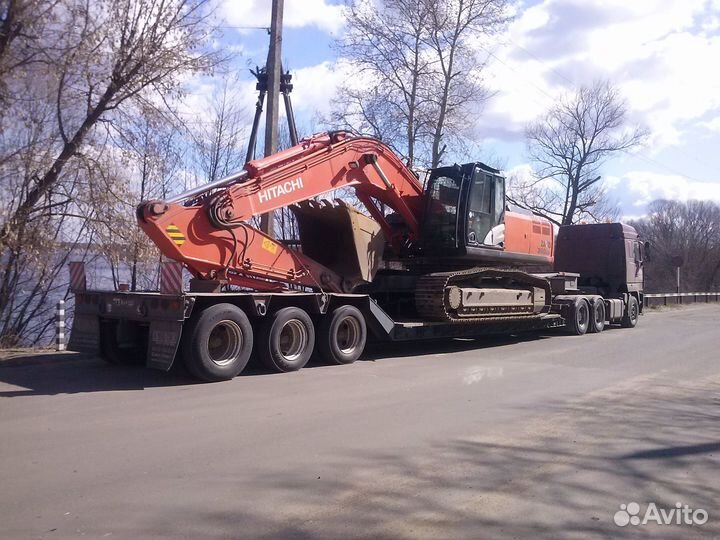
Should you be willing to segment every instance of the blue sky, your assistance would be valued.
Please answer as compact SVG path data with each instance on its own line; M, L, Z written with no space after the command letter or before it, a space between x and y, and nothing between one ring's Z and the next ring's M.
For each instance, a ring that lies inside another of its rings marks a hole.
M550 106L557 95L597 79L609 79L618 87L628 104L630 119L650 129L649 141L635 155L614 157L602 171L611 195L620 205L624 216L640 216L646 212L646 203L656 198L720 200L720 175L717 167L720 150L720 0L545 0L514 3L514 20L504 33L491 39L478 53L489 60L482 77L494 94L472 122L480 152L479 160L491 156L501 163L508 174L525 174L528 169L523 128ZM282 57L285 66L293 71L295 87L293 97L299 124L312 130L317 118L328 113L334 90L347 74L332 48L333 39L342 32L344 21L341 7L334 0L286 0ZM223 0L218 15L225 26L221 46L238 53L235 64L243 81L239 99L246 99L249 114L255 104L254 83L246 68L265 63L267 32L252 28L268 26L270 17L269 0ZM208 92L211 84L205 83L199 93Z

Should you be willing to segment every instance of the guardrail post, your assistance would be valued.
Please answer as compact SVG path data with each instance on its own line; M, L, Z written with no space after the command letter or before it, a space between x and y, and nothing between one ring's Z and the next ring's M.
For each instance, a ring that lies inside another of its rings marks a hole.
M56 307L56 351L64 351L66 346L65 343L65 304L64 300L58 300Z

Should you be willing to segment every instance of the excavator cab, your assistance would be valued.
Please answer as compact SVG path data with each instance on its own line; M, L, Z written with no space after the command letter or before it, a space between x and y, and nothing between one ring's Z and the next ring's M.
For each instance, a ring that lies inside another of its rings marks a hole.
M479 162L434 169L430 174L426 189L426 202L423 235L423 253L430 255L465 255L470 247L502 249L504 242L505 180L498 170Z

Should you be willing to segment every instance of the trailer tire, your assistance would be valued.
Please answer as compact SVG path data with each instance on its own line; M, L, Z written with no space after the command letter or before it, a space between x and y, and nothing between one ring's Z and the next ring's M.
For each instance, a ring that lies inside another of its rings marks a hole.
M634 296L630 296L628 300L628 304L624 315L621 322L621 326L624 328L633 328L637 325L639 314L639 304L637 298Z
M576 298L573 302L568 305L568 313L567 330L573 335L584 335L588 330L590 318L590 305L584 298Z
M286 307L265 318L260 329L260 338L258 342L258 355L266 367L277 372L284 372L297 371L306 365L312 354L315 342L315 332L313 323L309 315L302 309L295 307Z
M606 315L605 305L603 299L596 299L592 304L590 308L590 315L588 332L593 333L599 333L603 331L605 327Z
M248 318L240 308L231 304L223 303L207 307L190 319L183 342L182 352L187 369L193 376L207 382L213 382L232 379L246 367L253 349L253 330Z
M320 354L325 361L341 365L350 364L359 358L364 350L367 339L367 329L365 320L360 310L353 306L345 305L339 307L323 317L320 324L318 340L318 347Z

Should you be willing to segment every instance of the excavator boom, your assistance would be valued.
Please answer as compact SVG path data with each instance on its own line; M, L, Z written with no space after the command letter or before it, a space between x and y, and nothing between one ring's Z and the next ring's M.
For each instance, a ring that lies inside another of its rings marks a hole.
M139 225L167 257L182 262L196 278L223 282L259 290L276 290L290 285L334 292L347 291L352 285L330 269L264 234L251 224L252 219L272 210L309 200L339 188L352 188L396 251L419 240L423 200L422 185L391 149L376 139L351 135L345 132L328 132L305 138L296 146L268 157L248 162L243 171L226 179L190 190L167 201L142 202L137 211ZM390 207L402 220L402 226L389 223L379 205Z

